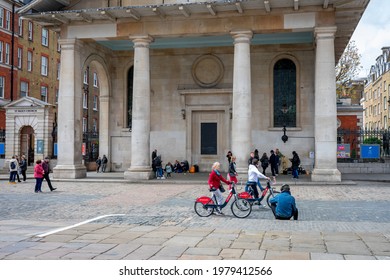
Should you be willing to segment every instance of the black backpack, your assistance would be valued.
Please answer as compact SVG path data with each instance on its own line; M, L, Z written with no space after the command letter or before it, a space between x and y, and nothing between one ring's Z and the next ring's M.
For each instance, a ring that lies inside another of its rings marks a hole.
M10 165L11 169L15 169L16 167L16 165L14 161L12 161Z

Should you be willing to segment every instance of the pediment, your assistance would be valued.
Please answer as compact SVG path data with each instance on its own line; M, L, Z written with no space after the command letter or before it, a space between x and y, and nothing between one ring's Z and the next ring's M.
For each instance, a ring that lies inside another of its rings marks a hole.
M19 99L8 104L4 106L5 109L20 108L44 108L48 106L52 106L52 105L48 103L38 99L31 97L24 97L20 99Z

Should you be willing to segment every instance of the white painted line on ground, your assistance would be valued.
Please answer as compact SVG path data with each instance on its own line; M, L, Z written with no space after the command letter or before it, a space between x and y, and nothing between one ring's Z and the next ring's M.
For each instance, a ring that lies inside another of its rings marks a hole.
M108 217L117 216L123 216L126 214L111 214L107 215L99 216L98 217L81 222L67 227L65 227L50 231L49 232L37 235L39 237L45 237L49 235L57 233L63 231L83 225L94 221Z

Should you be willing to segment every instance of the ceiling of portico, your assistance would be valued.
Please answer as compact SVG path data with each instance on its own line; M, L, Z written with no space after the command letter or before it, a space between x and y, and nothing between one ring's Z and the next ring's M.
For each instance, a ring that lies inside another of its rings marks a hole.
M193 1L189 3L185 1L168 1L172 4L102 7L98 7L100 1L96 1L96 7L88 1L90 7L86 8L79 4L80 9L73 9L70 5L75 1L65 0L35 0L18 11L24 16L48 26L57 27L61 25L68 25L84 23L100 23L104 22L117 23L124 20L136 23L154 18L164 21L174 18L180 18L184 20L189 20L200 17L217 18L225 16L244 16L248 14L270 15L284 13L298 13L310 11L334 11L337 28L335 47L336 58L340 57L352 35L367 5L369 0L239 0L205 1ZM192 35L188 37L182 36L178 38L156 38L151 48L170 48L175 47L182 48L192 46L220 46L233 45L231 36L196 37ZM301 31L303 32L268 34L254 34L252 44L275 44L308 43L313 42L313 32ZM126 40L98 40L99 43L113 50L125 50L132 49L132 43ZM307 41L310 34L311 40Z

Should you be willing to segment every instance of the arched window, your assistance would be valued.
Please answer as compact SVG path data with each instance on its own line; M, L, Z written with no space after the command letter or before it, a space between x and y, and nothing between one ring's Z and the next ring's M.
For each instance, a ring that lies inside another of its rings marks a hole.
M133 66L129 69L128 73L127 82L128 85L127 90L127 126L131 132L132 124L132 110L133 92L133 80L134 72L134 68Z
M274 127L281 127L285 126L290 127L296 127L296 66L294 62L289 59L281 59L275 63L273 72L274 82L274 102L273 106L274 110Z

